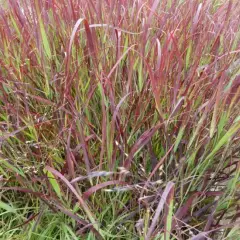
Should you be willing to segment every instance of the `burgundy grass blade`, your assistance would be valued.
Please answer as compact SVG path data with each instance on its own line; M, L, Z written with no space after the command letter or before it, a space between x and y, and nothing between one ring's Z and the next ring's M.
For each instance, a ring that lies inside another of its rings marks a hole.
M163 126L163 123L161 123L157 125L146 131L140 136L136 142L132 147L128 157L125 159L124 163L124 167L128 170L130 168L132 160L134 156L134 154L147 144L151 139L152 137L156 132L159 129Z
M159 203L153 218L152 221L152 222L147 232L146 238L144 239L149 240L151 239L151 236L157 225L158 220L162 210L163 210L164 205L167 201L168 196L174 186L174 183L172 182L168 182L164 191L162 195Z
M127 183L122 181L114 180L110 181L109 181L98 184L92 187L85 192L84 192L82 197L83 197L84 200L88 199L92 194L99 190L101 190L101 189L111 185L127 185Z

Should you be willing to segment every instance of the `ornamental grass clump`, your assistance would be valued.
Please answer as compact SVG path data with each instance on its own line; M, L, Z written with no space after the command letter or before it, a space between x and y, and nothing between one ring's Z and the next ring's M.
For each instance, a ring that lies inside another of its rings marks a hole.
M239 239L240 170L240 2L236 0L127 0L9 0L1 2L0 15L0 176L0 239L142 239L146 240L155 239Z

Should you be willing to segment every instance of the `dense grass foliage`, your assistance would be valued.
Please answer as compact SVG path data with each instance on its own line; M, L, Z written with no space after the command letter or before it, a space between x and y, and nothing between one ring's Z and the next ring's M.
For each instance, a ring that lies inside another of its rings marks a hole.
M240 191L240 33L240 1L234 0L59 0L5 0L0 9L0 205L0 239L62 239L155 239L238 239Z

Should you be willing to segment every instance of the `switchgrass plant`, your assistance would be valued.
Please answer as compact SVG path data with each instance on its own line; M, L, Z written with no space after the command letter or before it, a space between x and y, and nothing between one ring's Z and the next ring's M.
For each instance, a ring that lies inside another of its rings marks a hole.
M238 239L240 186L240 35L240 2L236 0L127 0L7 0L2 3L0 11L0 166L0 233L1 239L144 239Z

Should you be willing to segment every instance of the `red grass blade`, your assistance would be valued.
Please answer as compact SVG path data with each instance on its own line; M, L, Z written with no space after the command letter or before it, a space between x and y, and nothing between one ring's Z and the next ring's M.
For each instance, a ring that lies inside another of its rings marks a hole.
M92 187L85 192L84 192L82 197L83 197L84 200L88 199L92 194L101 189L108 186L113 185L127 185L127 183L122 181L114 180L110 181L109 181L98 184Z
M172 182L168 182L166 187L162 195L159 203L153 218L152 221L152 222L149 228L145 239L148 240L152 239L151 238L151 236L154 230L157 225L158 220L162 210L163 210L164 205L167 201L168 196L174 186L174 183Z

